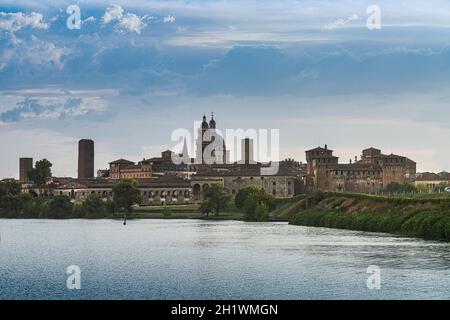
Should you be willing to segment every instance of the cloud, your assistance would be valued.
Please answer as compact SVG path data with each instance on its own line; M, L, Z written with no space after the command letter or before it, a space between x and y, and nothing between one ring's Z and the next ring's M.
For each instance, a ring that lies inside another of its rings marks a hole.
M142 29L147 25L143 22L148 16L141 17L133 13L127 12L129 13L124 14L124 9L119 5L111 4L106 10L102 18L102 22L104 25L108 24L112 22L116 22L114 29L116 32L123 33L134 32L140 34Z
M16 66L21 65L25 65L29 66L30 63L34 65L51 65L59 69L62 69L64 65L64 58L69 54L71 50L67 48L61 48L57 46L52 42L44 41L32 35L30 40L26 41L20 39L13 36L11 37L9 45L0 53L1 60L0 65L0 72L9 65L12 64Z
M61 120L78 118L93 112L97 113L105 111L108 108L105 102L98 98L68 98L64 100L52 99L43 99L27 98L22 101L18 102L14 107L1 113L0 114L0 120L3 122L18 122L29 119L46 119Z
M49 29L49 24L44 21L43 14L34 12L28 15L21 12L11 13L0 12L0 30L8 31L13 33L27 27L34 29Z
M171 23L175 22L176 19L175 16L171 15L169 15L163 18L163 20L164 23Z
M111 22L116 20L120 20L123 16L124 11L122 7L120 5L112 4L106 9L106 10L102 18L102 23L107 24Z
M341 18L336 20L332 23L324 27L328 30L333 30L344 26L351 22L356 21L360 19L358 15L354 14L352 14L352 15L346 18Z
M143 22L142 18L132 13L127 13L126 15L122 17L119 23L115 26L116 30L123 32L135 32L139 35L141 33L141 29L145 27L147 25Z

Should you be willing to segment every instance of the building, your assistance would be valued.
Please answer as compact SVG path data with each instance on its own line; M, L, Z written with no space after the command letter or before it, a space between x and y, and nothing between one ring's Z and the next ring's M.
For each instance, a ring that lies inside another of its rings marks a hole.
M136 179L142 194L143 205L149 205L156 204L160 205L165 203L178 204L187 203L191 202L191 187L190 182L178 177L172 176L164 176L150 179ZM98 194L105 200L113 198L113 189L117 181L110 179L71 179L60 182L52 191L52 195L65 195L71 198L74 203L81 203L91 194Z
M131 161L123 159L120 159L109 163L110 168L109 169L109 179L113 180L128 179L148 179L152 178L152 167L150 163L143 161L137 164Z
M420 173L416 175L416 177L414 181L414 185L420 189L432 190L436 187L440 185L450 185L450 176L448 173L444 172L438 173L438 174L430 172L423 172L425 173Z
M227 152L225 143L224 139L217 130L216 126L216 122L212 114L209 124L206 119L206 115L204 115L202 120L201 126L198 130L198 137L196 143L196 163L201 164L223 164L227 163Z
M137 164L132 161L121 159L109 163L109 170L102 170L98 172L98 176L101 177L116 180L131 178L134 179L149 179L155 176L171 175L185 178L189 178L195 171L194 159L188 158L187 163L183 162L179 164L175 164L172 159L174 153L169 150L161 152L161 157L155 157L141 160ZM183 154L179 154L180 157L183 157Z
M19 161L19 181L22 183L28 183L29 181L28 174L33 168L33 158L20 158Z
M155 157L148 159L144 159L140 162L141 164L146 163L150 165L155 176L168 175L180 176L181 177L188 178L196 172L196 167L194 161L195 159L189 157L187 150L186 143L182 153L177 156L182 160L181 163L175 163L173 160L173 156L176 154L170 150L163 151L161 154L161 157Z
M405 183L408 177L416 173L416 163L406 157L393 154L387 155L383 154L380 149L370 148L363 150L360 160L356 156L354 161L350 160L348 164L340 164L337 157L333 156L333 150L328 149L327 145L323 148L319 147L311 150L306 151L307 167L307 183L310 190L317 190L321 189L326 190L371 193L378 193L384 188L392 182Z
M83 139L79 141L78 147L79 145L78 152L78 179L89 179L94 178L94 141L89 139Z
M193 196L195 201L201 201L205 186L214 183L218 183L222 185L234 195L240 190L252 186L262 189L276 197L284 198L293 197L295 194L295 184L297 177L290 172L280 167L278 171L275 175L263 175L261 169L263 166L260 164L251 165L231 164L233 165L213 166L205 168L192 177L191 182Z

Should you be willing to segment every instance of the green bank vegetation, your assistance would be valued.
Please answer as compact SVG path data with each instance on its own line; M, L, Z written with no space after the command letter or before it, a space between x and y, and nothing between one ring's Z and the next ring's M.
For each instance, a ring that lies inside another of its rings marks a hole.
M286 211L278 213L288 216L291 224L296 225L334 228L378 232L386 232L405 236L418 237L426 239L450 241L450 195L445 194L427 195L427 197L413 195L407 196L389 196L343 193L323 192L319 191L291 205L296 209L288 214Z
M0 218L40 218L59 219L82 218L91 219L114 218L121 218L125 216L129 219L196 219L225 220L266 221L274 218L270 212L285 204L286 200L275 199L272 195L259 188L251 187L243 189L234 197L222 186L215 184L211 185L204 193L204 201L200 204L190 204L143 206L139 206L142 199L137 182L133 180L122 180L113 188L113 198L109 201L96 194L90 194L83 203L76 204L66 195L44 196L33 193L22 193L20 183L14 179L0 180ZM49 164L44 161L41 170L46 172L37 175L44 176L48 175Z
M134 180L124 180L120 182L113 188L113 200L106 200L97 194L90 194L84 202L80 204L74 204L68 196L61 195L53 196L42 196L32 193L22 193L20 183L15 180L9 179L0 181L0 218L47 218L51 219L82 218L94 219L123 217L122 211L127 215L131 215L135 204L140 204L141 196L137 184Z

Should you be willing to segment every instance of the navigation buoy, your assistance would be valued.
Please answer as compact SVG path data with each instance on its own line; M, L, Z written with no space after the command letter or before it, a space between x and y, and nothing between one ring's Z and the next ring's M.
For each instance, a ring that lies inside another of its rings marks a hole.
M123 225L126 225L127 223L127 218L125 214L124 219Z

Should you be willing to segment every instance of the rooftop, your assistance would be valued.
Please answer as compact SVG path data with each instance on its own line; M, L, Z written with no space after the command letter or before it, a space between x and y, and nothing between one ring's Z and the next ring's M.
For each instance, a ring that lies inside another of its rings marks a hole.
M111 164L135 164L134 162L124 159L120 159L116 160L112 162L108 163Z

